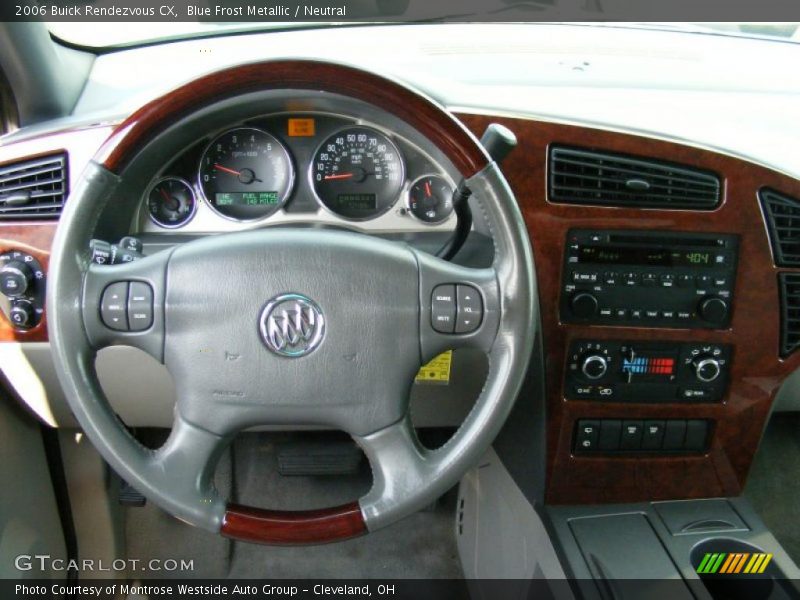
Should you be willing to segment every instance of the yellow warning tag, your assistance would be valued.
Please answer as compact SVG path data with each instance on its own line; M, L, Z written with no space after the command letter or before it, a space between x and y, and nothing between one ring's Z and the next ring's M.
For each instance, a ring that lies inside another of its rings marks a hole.
M420 369L415 379L415 383L422 383L449 384L452 359L452 350L448 350L434 358Z

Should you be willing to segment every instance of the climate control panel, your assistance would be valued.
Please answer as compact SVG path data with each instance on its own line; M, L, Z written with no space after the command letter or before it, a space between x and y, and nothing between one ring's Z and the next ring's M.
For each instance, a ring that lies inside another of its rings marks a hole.
M16 329L25 330L35 327L40 322L44 312L45 300L45 275L43 267L36 258L25 252L17 250L13 250L0 254L0 293L5 301L1 304L6 317Z
M570 344L565 373L564 392L567 399L579 400L584 399L614 402L721 402L727 388L731 357L731 347L725 344L589 340L576 340Z

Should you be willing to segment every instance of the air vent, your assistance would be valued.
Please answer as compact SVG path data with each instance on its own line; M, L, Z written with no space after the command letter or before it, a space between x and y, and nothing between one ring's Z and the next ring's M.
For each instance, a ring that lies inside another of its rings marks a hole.
M765 217L772 246L775 264L782 266L795 266L800 265L800 201L788 197L769 189L761 189L759 194Z
M779 277L781 310L781 323L780 352L781 356L787 356L800 347L800 274L790 273L780 273Z
M56 154L0 166L0 220L57 219L61 212L67 192L66 154Z
M719 205L721 194L720 180L714 173L658 161L569 147L557 146L550 148L548 187L550 201L563 203L645 208L711 210Z

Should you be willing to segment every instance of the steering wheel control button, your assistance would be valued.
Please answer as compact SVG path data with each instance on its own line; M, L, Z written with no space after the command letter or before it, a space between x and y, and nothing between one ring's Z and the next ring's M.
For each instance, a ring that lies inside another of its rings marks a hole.
M290 293L280 295L269 301L261 313L260 322L260 329L263 341L270 351L277 355L289 358L299 358L309 354L321 344L325 331L325 319L321 308L309 298L300 294Z
M441 333L454 333L456 321L456 286L451 284L435 286L432 295L431 318L431 324L434 330Z
M153 320L153 291L148 283L134 281L129 283L129 288L127 302L127 312L130 331L143 331L148 329L152 326Z
M467 285L456 285L457 296L456 301L457 312L456 317L455 333L463 334L475 331L479 326L482 320L483 312L482 300L477 290L471 286Z
M109 328L118 331L129 331L127 315L128 289L129 283L123 281L113 283L106 287L101 300L101 306L100 310L103 323Z
M18 297L25 294L33 280L34 274L30 266L21 261L11 260L0 271L0 292L8 297Z

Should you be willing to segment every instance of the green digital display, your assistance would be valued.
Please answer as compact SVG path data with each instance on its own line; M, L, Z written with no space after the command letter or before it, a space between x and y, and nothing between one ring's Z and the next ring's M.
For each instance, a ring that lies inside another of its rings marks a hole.
M336 204L338 208L343 209L361 211L374 211L377 207L377 198L376 194L358 193L352 193L348 194L339 194L336 198Z
M258 192L220 192L215 194L215 204L218 206L273 206L279 204L280 200L278 191L260 191Z
M587 245L579 248L578 262L583 263L606 264L623 264L649 266L691 266L711 267L715 266L715 256L712 252L702 251L696 251L684 252L666 249L653 249L634 247L610 246L599 246Z

